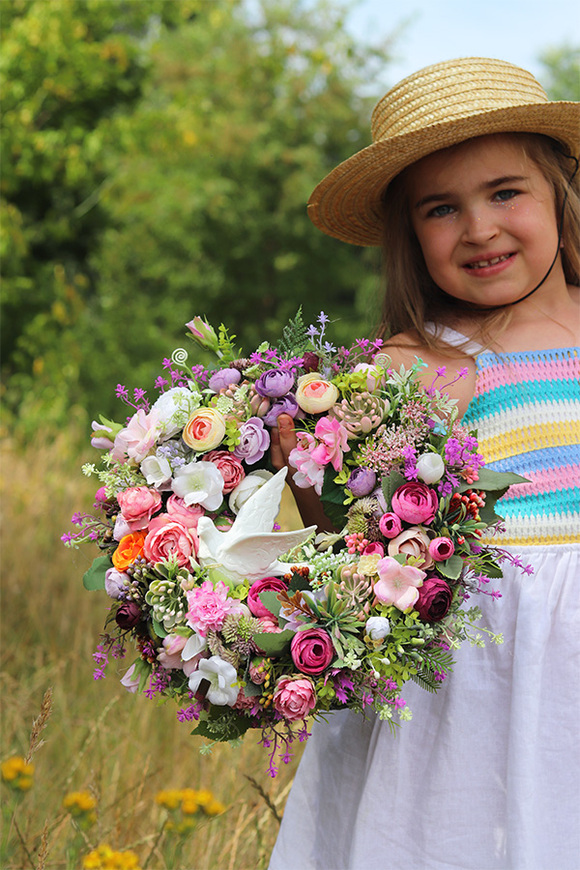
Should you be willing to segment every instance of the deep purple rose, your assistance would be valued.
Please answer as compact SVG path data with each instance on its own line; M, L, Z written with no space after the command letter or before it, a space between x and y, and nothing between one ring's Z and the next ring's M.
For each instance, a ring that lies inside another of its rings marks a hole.
M262 373L255 383L255 389L259 395L271 398L279 398L286 395L292 388L294 384L294 377L291 372L280 369L271 369Z
M231 385L235 385L239 383L241 379L241 375L238 370L231 368L227 368L213 372L209 379L208 385L210 389L217 393L219 393L221 389L226 389Z
M297 631L291 642L291 655L295 665L302 673L313 675L319 674L329 666L335 656L334 646L329 634L322 629L312 628L301 631Z
M424 523L429 524L433 520L439 504L439 498L437 492L425 484L416 482L408 482L397 488L392 498L392 510L404 521L414 524Z
M311 351L307 351L303 356L303 367L306 372L313 372L318 371L319 363L319 358L317 354Z
M418 611L421 619L432 622L439 621L445 617L449 610L452 600L452 592L447 582L439 577L433 576L429 576L424 579L422 586L419 589L419 595L418 599L414 605L414 609Z
M276 421L280 414L287 414L292 417L295 418L300 410L296 399L292 393L288 393L285 397L274 400L270 408L263 418L266 425L271 427L276 425Z
M120 629L124 630L128 630L136 626L141 619L142 614L139 605L135 602L131 600L122 603L119 607L116 614L115 619Z
M271 590L278 592L286 592L288 588L288 584L280 577L265 577L254 582L250 587L247 598L247 605L253 616L260 617L271 616L273 615L265 606L258 596L263 592Z
M257 417L252 417L240 426L240 441L233 451L234 456L246 462L246 464L251 465L257 462L261 459L268 448L270 443L270 436L268 432L264 427L263 421Z
M360 498L369 495L375 487L376 483L376 473L371 469L359 466L354 469L351 474L346 485L356 498Z

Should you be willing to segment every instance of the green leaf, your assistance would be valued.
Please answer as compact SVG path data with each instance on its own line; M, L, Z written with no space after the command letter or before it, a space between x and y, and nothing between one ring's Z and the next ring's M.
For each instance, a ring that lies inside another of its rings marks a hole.
M109 555L97 557L94 561L91 566L85 573L83 577L83 585L88 591L105 590L105 576L107 571L114 566Z
M397 488L407 482L403 475L394 469L390 474L382 479L381 484L382 489L385 500L389 509L392 501L392 497Z
M274 616L278 616L281 608L282 604L278 597L278 593L274 590L266 590L258 595L261 602Z
M528 479L517 474L509 472L497 472L485 467L478 469L478 480L473 483L464 483L459 487L458 492L464 492L467 490L499 491L498 498L505 493L510 486L515 484L529 482Z
M345 494L343 488L334 482L334 469L327 469L324 475L324 481L321 496L321 500L323 504L324 512L335 528L340 529L344 526L347 512L347 508L344 504Z
M463 566L463 559L458 555L452 555L450 558L444 561L437 563L437 570L442 576L448 579L458 579L461 573Z
M294 636L295 632L288 629L278 633L264 633L258 632L253 635L253 639L262 651L268 656L272 656L279 657L286 651L289 646L291 641Z

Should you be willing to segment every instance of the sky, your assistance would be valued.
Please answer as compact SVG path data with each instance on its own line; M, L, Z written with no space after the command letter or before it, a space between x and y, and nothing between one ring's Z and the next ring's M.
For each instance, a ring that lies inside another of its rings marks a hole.
M387 89L406 76L429 64L464 56L496 57L524 67L541 80L543 69L537 58L546 48L580 44L580 3L576 0L359 0L355 0L347 21L347 27L356 36L370 42L389 35L407 21L394 46L395 60L386 68L383 83Z

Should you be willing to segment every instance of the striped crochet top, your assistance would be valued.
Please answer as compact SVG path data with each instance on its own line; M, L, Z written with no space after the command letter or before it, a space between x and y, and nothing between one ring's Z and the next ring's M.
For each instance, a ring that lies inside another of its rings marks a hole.
M493 539L507 545L533 545L560 544L580 541L580 348L565 348L498 354L472 346L465 351L475 356L477 370L475 392L462 421L477 429L480 449L488 467L498 471L511 471L526 477L530 482L513 486L497 504L497 512L505 518L506 532ZM445 330L444 339L454 345L467 339L451 330Z

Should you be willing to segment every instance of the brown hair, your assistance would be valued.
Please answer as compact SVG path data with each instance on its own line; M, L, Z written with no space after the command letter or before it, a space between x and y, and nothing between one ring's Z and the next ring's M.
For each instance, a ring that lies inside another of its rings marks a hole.
M386 285L381 321L376 334L382 338L410 332L418 337L417 345L443 351L447 349L436 337L425 330L425 323L429 321L443 325L464 313L479 321L478 328L472 338L486 346L490 344L492 332L496 338L499 331L507 325L512 315L509 306L498 310L482 311L447 295L434 282L428 272L419 243L412 227L404 170L389 185L383 200L384 229L383 242L384 277ZM554 190L556 215L559 222L564 207L562 234L563 248L561 252L563 269L567 284L580 285L580 254L577 243L580 232L580 186L578 172L572 183L573 160L563 153L557 142L545 136L534 133L497 134L513 138L522 148L524 155L535 163Z

